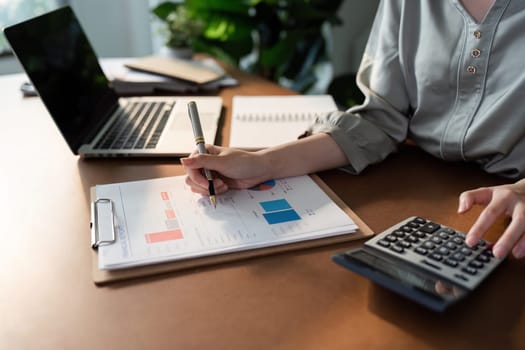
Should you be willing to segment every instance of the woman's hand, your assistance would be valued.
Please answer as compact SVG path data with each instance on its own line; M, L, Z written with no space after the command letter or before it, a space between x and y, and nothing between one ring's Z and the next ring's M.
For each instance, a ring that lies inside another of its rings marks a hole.
M464 192L460 195L458 213L464 213L469 210L476 204L485 206L485 207L468 233L466 237L466 243L470 246L475 245L488 229L500 215L504 214L512 218L510 223L496 243L493 248L493 252L496 257L503 257L510 252L517 258L521 258L525 256L525 179L523 179L513 184L490 187L486 187Z
M205 145L209 154L199 154L195 152L191 154L189 158L182 158L181 162L187 173L186 182L191 188L193 192L205 195L208 194L208 180L203 176L202 171L203 167L210 170L214 173L214 188L217 194L225 192L230 188L235 188L239 189L251 187L272 178L270 168L259 153L211 145Z
M345 155L329 134L321 133L255 152L250 152L237 149L210 145L206 146L209 154L198 154L194 152L189 158L182 158L181 162L187 173L186 183L190 186L193 192L208 195L208 182L201 172L204 167L215 173L214 187L217 194L223 193L230 188L242 189L251 187L267 180L307 174L322 170L343 166L349 163Z

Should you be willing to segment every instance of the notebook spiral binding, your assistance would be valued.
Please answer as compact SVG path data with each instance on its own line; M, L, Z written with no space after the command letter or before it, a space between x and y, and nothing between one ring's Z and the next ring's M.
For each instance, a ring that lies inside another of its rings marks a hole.
M238 120L248 122L262 122L283 121L281 122L290 121L312 121L321 115L321 113L310 113L306 112L300 113L268 113L260 112L262 113L236 114L235 117Z

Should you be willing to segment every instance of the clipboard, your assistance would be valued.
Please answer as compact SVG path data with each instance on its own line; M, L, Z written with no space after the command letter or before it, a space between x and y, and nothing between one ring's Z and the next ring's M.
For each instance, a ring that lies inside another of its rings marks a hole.
M119 281L157 275L194 268L207 266L281 253L335 244L370 237L375 233L352 211L348 205L331 190L325 182L316 175L309 175L314 181L357 225L358 229L352 233L273 246L220 254L187 259L112 270L100 270L98 266L98 253L97 249L99 245L111 243L111 239L104 241L96 232L102 227L111 230L111 219L105 220L105 224L100 224L99 215L110 217L111 203L104 199L97 199L95 193L95 187L91 187L91 221L92 273L93 280L96 285L103 285ZM115 239L115 232L110 235Z

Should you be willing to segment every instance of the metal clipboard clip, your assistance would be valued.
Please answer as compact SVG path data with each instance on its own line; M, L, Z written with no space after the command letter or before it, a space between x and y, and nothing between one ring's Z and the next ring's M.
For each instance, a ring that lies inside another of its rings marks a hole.
M100 198L91 203L91 221L90 225L91 231L91 245L93 249L95 249L104 244L111 244L116 241L114 211L112 199Z

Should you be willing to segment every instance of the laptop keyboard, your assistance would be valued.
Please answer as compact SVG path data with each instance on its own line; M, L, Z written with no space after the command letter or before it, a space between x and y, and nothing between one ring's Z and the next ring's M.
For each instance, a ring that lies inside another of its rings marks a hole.
M124 108L120 108L117 116L94 147L96 149L151 149L155 148L167 123L173 104L162 102L133 102L127 104Z

